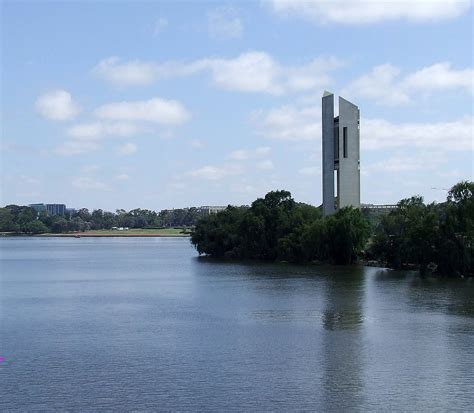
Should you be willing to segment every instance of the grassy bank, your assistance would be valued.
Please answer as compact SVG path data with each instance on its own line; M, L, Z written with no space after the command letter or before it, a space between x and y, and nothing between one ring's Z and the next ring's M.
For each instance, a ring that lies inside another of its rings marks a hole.
M92 230L83 232L71 233L47 233L36 235L34 236L43 237L188 237L190 233L183 233L183 229L179 228L146 229L130 229L125 231L111 230Z

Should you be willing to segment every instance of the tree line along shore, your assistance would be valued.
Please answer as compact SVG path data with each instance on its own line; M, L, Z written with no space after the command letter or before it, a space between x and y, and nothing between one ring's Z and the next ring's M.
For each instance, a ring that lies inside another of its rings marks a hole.
M91 212L85 208L80 209L70 214L60 215L50 215L45 212L39 212L28 206L8 205L0 209L0 233L12 235L26 235L85 236L168 236L189 235L190 228L195 225L197 221L202 215L196 207L182 209L164 210L158 212L146 209L135 209L128 211L121 209L111 212L96 209Z
M401 200L395 209L383 216L369 218L359 209L343 208L328 217L322 217L321 208L296 202L288 191L273 191L254 201L250 207L239 207L229 206L223 211L203 217L196 208L165 210L158 212L145 209L118 210L114 213L99 209L92 211L82 208L67 216L53 216L38 212L29 206L8 205L0 210L0 233L10 235L72 236L80 237L145 236L189 236L198 253L221 259L246 260L282 261L296 263L328 262L335 264L348 264L363 262L399 269L418 269L422 275L436 273L448 276L474 276L474 216L474 182L464 181L453 186L448 193L446 202L425 204L422 197L416 196Z
M229 207L224 211L200 219L191 233L191 241L199 253L213 257L232 260L249 260L280 261L296 263L327 262L335 264L351 264L357 262L373 262L386 267L397 269L418 269L421 275L433 273L451 277L474 277L473 243L474 239L474 182L464 181L452 187L447 196L446 202L425 204L422 197L416 196L401 200L395 209L375 221L369 221L359 209L343 208L332 215L323 217L320 208L294 201L288 191L273 191L254 201L250 208Z

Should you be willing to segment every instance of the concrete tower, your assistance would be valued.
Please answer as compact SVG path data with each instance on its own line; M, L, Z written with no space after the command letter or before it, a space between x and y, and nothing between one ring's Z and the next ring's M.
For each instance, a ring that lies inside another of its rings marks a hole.
M339 116L334 117L334 94L325 91L322 100L322 159L323 215L333 214L337 209L347 206L360 207L360 138L359 127L360 115L358 107L339 96Z

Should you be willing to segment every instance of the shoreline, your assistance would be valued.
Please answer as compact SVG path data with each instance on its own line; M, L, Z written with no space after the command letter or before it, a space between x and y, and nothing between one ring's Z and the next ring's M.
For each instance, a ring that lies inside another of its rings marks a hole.
M0 234L0 238L32 237L35 238L121 238L156 237L160 238L164 237L177 238L189 238L191 234L180 234L152 233L154 232L148 233L144 232L138 233L139 232L131 233L90 233L87 232L83 233L54 233L36 234L6 233Z
M183 234L116 234L118 235L112 234L86 234L82 235L74 234L38 234L36 235L25 235L27 236L49 238L57 237L60 238L126 238L149 237L160 237L183 238L187 238L191 235Z

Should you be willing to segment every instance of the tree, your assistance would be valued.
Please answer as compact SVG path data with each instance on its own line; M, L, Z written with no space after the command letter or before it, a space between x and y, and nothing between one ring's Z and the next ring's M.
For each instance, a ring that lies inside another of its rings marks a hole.
M76 217L71 218L68 223L68 231L79 232L79 231L83 231L86 229L86 225L84 221L78 216L74 216Z
M364 248L369 232L369 225L359 210L348 208L343 209L331 217L322 218L320 209L309 205L296 203L288 191L273 191L253 202L249 209L228 207L225 211L200 219L192 233L191 239L199 253L219 257L238 259L255 259L275 261L305 262L315 260L329 260L335 263L348 264L354 261Z
M369 223L363 216L359 209L355 209L351 207L346 207L338 210L335 214L328 217L325 221L325 229L324 233L328 250L327 254L330 260L337 264L350 264L354 262L365 246L369 235Z
M18 211L18 213L15 220L19 227L21 231L28 232L29 232L27 229L29 224L33 221L35 221L37 217L37 212L32 208L24 206L22 206Z
M37 221L31 221L25 225L25 227L24 232L28 233L35 234L45 233L49 231L49 228L39 220L35 220Z
M67 231L68 229L68 224L67 220L63 217L57 216L55 216L53 221L51 225L51 228L52 232L57 233L62 233Z
M109 212L104 212L102 218L102 227L105 229L110 229L114 226L116 226L116 217L113 213Z
M449 192L445 203L424 205L422 197L413 197L400 201L396 209L382 219L374 234L369 253L375 258L386 262L388 266L395 268L410 266L417 266L423 276L429 267L436 268L439 273L449 276L470 275L474 273L473 245L474 237L474 182L465 181L454 185Z
M91 220L91 215L88 209L86 208L82 208L80 209L72 216L81 218L84 222L87 222Z
M14 216L9 208L0 208L0 231L5 232L18 232L19 230L19 226L14 221Z
M104 213L102 209L97 209L92 211L90 222L91 220L91 225L93 229L102 229L104 228L103 215Z

